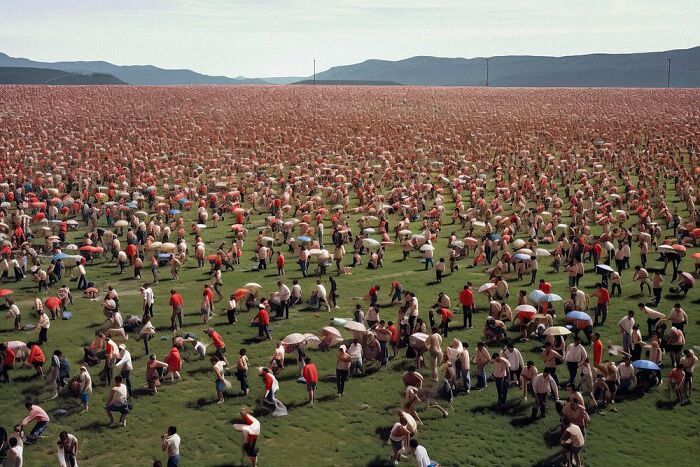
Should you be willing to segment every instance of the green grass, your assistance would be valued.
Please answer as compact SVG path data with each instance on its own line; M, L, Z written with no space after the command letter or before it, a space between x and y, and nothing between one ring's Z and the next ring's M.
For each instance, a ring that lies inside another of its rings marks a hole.
M255 406L264 389L259 378L251 371L251 394L245 398L236 394L237 380L224 405L213 404L215 393L208 361L184 362L182 383L162 386L157 396L136 396L126 429L109 429L103 407L108 388L96 384L89 414L80 413L78 400L65 396L51 402L42 380L31 379L32 370L13 370L14 384L0 386L1 425L9 428L25 415L22 402L30 398L46 408L53 418L44 440L25 449L26 466L55 465L54 439L63 428L80 438L79 464L94 466L150 465L153 459L165 459L160 449L160 436L169 425L176 425L183 439L181 449L182 466L240 465L240 434L231 429L241 404ZM296 383L296 365L291 357L280 379L279 398L290 408L287 418L261 417L260 465L279 466L308 465L382 465L388 461L391 449L385 445L386 435L394 420L394 411L402 402L400 374L406 363L401 357L376 374L349 379L344 399L335 400L334 353L309 352L319 369L318 404L307 407L305 387ZM425 424L419 431L418 439L441 465L529 465L545 463L560 450L548 444L547 433L559 425L555 412L531 424L517 426L517 420L529 414L531 403L521 403L516 390L509 393L510 412L505 415L496 413L492 407L496 397L493 383L487 390L456 398L451 416L443 418L436 412L420 412ZM593 415L583 459L587 465L636 465L642 459L662 459L670 465L690 465L700 452L700 400L696 391L689 406L672 405L666 384L644 397L616 405L619 412ZM401 255L399 247L388 247L383 269L372 271L359 266L352 275L338 277L340 309L330 313L305 311L297 305L290 314L290 320L272 323L274 340L293 332L319 332L332 316L351 317L356 300L375 283L382 285L382 302L386 303L391 280L398 277L407 290L417 291L423 318L440 291L448 292L455 305L463 284L469 279L477 286L487 280L482 267L468 270L464 265L438 285L429 285L434 279L433 271L424 272L416 253L406 263L396 261ZM156 286L155 324L158 330L151 349L162 359L167 352L170 342L168 296L169 288L179 289L185 297L185 330L203 337L199 306L202 285L209 281L208 268L200 269L191 257L182 269L179 281L169 281L167 270L161 269L161 283ZM53 321L45 354L60 348L69 358L73 375L78 369L84 346L103 322L100 303L81 298L76 290L72 321ZM241 313L238 326L224 326L225 317L216 316L212 323L225 339L230 360L245 345L253 367L266 364L276 342L250 343L258 329L246 325L252 314ZM99 285L101 295L109 283L119 292L123 314L141 313L139 289L142 281L119 275L116 265L99 261L88 269L88 277ZM263 295L276 290L277 276L273 268L263 272L250 272L254 233L250 235L238 270L222 274L227 294L251 280L263 284ZM631 283L631 272L623 275L623 298L614 298L605 327L597 329L606 341L620 342L616 324L628 309L636 309L638 287ZM470 342L472 349L481 337L486 299L480 295L474 330L457 329L450 335ZM690 316L688 343L697 346L697 305L700 295L697 287L681 302ZM144 384L145 362L142 344L131 340L127 344L135 359L132 379L135 389ZM22 308L25 323L30 322L30 300L34 291L27 280L18 285L10 283ZM203 231L208 249L229 238L229 218L217 228ZM555 276L543 260L539 275L551 281L557 294L567 295L565 273ZM316 278L302 279L294 260L288 257L286 282L299 278L307 298ZM526 360L532 358L541 369L537 342L518 345ZM12 331L8 320L1 331L2 340L30 340L28 333ZM446 238L453 228L447 224L441 232L435 258L446 251ZM589 293L597 276L587 272L581 284ZM665 296L658 308L668 313L675 300ZM511 281L511 305L518 290L527 283ZM383 319L396 319L396 307L381 310ZM52 415L57 408L68 409L69 415L59 418ZM692 269L692 259L685 258L680 269ZM98 367L92 369L93 378L97 380ZM461 316L455 316L455 326L461 322ZM414 465L410 458L401 465ZM653 265L658 255L649 255ZM195 212L184 213L190 220Z

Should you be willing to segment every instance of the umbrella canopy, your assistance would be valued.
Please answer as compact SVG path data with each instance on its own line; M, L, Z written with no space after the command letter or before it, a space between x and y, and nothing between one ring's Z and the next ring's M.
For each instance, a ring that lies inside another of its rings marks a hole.
M543 333L543 335L554 336L562 336L566 335L571 334L570 330L563 326L554 326L547 328Z
M514 312L528 312L535 313L537 312L536 308L530 305L524 304L523 305L519 305L515 308Z
M14 291L9 289L0 289L0 297L2 297L10 295L14 293Z
M466 237L463 239L466 244L469 245L473 246L478 244L478 240L472 237Z
M303 334L299 333L292 333L288 335L281 341L285 344L292 345L296 345L300 344L305 340L305 336Z
M599 263L596 267L600 271L614 272L613 268L608 265Z
M238 300L239 300L251 292L249 290L245 288L238 288L233 294L235 299Z
M513 256L513 258L514 260L519 261L524 261L529 260L531 259L530 255L525 254L521 253L519 253Z
M311 242L311 238L307 236L299 236L298 238L297 236L297 241L304 243L307 242Z
M539 303L541 302L541 298L546 294L540 290L534 290L528 294L528 298L531 302L535 303Z
M327 335L333 336L338 338L342 338L341 334L339 330L332 326L327 326L322 329L322 334Z
M547 250L541 248L537 248L539 249L536 249L535 254L537 256L551 256L551 253Z
M366 238L362 240L363 244L369 248L375 248L380 246L380 242L374 239L368 238Z
M274 241L275 240L271 237L267 236L262 236L260 240L263 242L268 243L270 243Z
M366 330L365 326L361 323L354 321L346 321L344 325L344 328L354 332L366 332Z
M581 311L570 311L570 312L566 314L566 319L576 320L587 321L592 321L591 317L586 313Z
M405 229L399 231L399 235L404 236L411 236L412 234L413 233L409 230Z
M501 235L496 233L492 233L488 235L488 238L493 241L497 241L502 239Z
M463 248L465 244L464 242L459 240L454 240L451 245L454 247L461 248Z
M160 246L160 249L164 251L174 251L178 248L177 247L174 243L168 242L164 243L163 242Z
M516 239L512 244L513 248L518 249L522 248L525 246L526 242L522 239Z
M534 255L534 253L531 249L525 248L521 248L515 253L520 254L525 254L530 256Z
M695 278L690 273L686 272L681 272L680 275L682 276L692 284L694 285L695 281Z
M409 342L411 346L418 348L426 348L425 342L428 338L429 336L427 334L423 333L415 333L409 336Z
M491 282L487 282L479 287L478 292L481 293L485 292L492 289L496 287L496 284Z
M251 282L244 285L243 288L247 289L251 291L256 291L262 289L262 287L260 284L252 282Z
M663 244L658 247L658 249L659 251L667 253L667 252L670 253L675 251L671 245Z
M647 370L660 371L661 369L657 364L649 360L637 360L632 362L632 366L636 369L642 369Z
M556 294L551 293L549 294L545 294L540 298L540 302L550 302L561 301L562 297Z
M117 220L114 224L115 227L125 227L129 225L129 224L126 220L120 219L121 220Z
M55 297L49 297L45 300L45 304L48 309L56 309L60 307L61 305L61 301L59 298Z
M171 209L166 212L171 215L176 215L181 213L181 211L177 209Z
M420 251L434 251L435 249L433 245L431 244L425 244L420 247Z
M55 261L61 260L69 257L64 253L61 252L54 255L53 255L52 259Z
M373 228L366 228L363 230L363 234L368 235L370 235L376 233L376 230Z

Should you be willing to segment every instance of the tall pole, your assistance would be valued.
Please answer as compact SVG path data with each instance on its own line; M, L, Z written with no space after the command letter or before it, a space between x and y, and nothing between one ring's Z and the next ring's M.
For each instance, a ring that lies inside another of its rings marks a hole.
M315 58L313 61L313 83L315 86L316 82L316 73L315 62Z
M667 58L668 65L667 74L667 87L670 88L671 67L671 59L669 58Z
M489 87L489 58L486 58L486 87Z

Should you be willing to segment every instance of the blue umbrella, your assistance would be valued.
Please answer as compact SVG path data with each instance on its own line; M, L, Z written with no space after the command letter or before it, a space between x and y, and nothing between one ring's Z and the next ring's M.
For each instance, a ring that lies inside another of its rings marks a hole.
M133 202L126 203L126 207L128 207L130 209L136 209L138 207L137 203Z
M177 209L170 209L169 211L168 209L168 214L172 215L176 215L181 213L181 211Z
M62 260L69 257L64 253L61 252L56 254L51 258L56 261L58 260Z
M170 258L170 254L160 253L162 254L158 254L158 259L161 260L165 260Z
M311 238L307 236L300 236L296 239L300 242L310 242L311 240Z
M181 198L177 200L179 204L183 205L187 203L188 202L190 201L186 198Z
M492 233L488 235L488 238L493 241L497 241L501 239L502 238L500 234L494 233Z
M528 298L531 302L538 303L542 300L540 299L546 294L540 290L534 290L528 294Z
M543 294L541 298L540 299L541 302L548 302L561 301L562 297L556 294L551 293L549 294Z
M649 370L660 371L661 369L657 364L649 360L637 360L632 362L632 366L637 369Z
M521 253L514 255L513 258L518 261L522 261L529 260L531 259L530 255L529 255Z
M591 317L586 313L581 311L572 311L566 314L566 318L569 319L587 321L592 321Z
M597 269L604 271L611 272L613 272L613 268L605 264L598 264L597 267Z

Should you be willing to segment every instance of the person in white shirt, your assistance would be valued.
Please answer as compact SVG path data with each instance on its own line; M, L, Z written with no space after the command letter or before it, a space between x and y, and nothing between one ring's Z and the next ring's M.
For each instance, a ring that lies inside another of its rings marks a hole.
M512 342L508 342L505 349L501 350L501 355L509 361L510 365L510 377L509 384L514 384L518 386L520 385L520 375L525 365L521 352L516 348Z
M146 314L152 318L153 314L154 294L152 288L145 282L141 290L143 297L143 302L144 314Z
M281 281L277 281L278 289L278 297L280 301L280 305L282 313L282 318L289 319L289 306L291 295L291 291L288 286Z
M532 384L535 400L535 404L532 410L531 418L535 419L539 411L542 417L546 417L546 405L547 397L551 389L554 394L554 398L555 400L559 398L558 389L557 385L550 373L541 373L533 377Z
M84 260L80 260L82 261L78 261L77 268L78 266L78 271L79 275L77 288L80 290L83 290L87 288L88 280L87 282L86 276L86 272L85 268L83 264Z
M110 319L111 323L110 328L106 330L108 337L121 336L123 340L128 340L128 336L123 326L123 319L118 309L115 309Z
M417 467L428 467L432 465L436 465L435 462L431 461L428 455L426 448L420 445L416 439L412 438L409 443L409 448L412 454L415 458Z
M623 350L628 353L632 353L632 346L631 335L632 329L635 323L634 316L634 311L630 310L625 317L622 318L618 323L618 327L621 333L622 337L622 342Z
M291 293L290 306L296 304L301 303L302 299L302 289L297 279L293 280L293 285Z
M8 441L10 447L4 460L2 465L10 467L23 467L23 445L18 444L18 439L12 436Z
M324 286L319 279L316 282L316 288L314 294L317 301L317 306L320 310L322 303L326 307L328 312L330 312L330 306L327 300L327 292Z
M363 369L363 348L361 343L355 338L348 348L347 352L351 360L351 364L349 370L351 375L355 372L362 374L364 374Z
M493 373L498 397L496 406L503 407L506 403L509 384L509 380L510 364L508 360L497 353L492 353Z
M574 384L575 380L580 364L588 358L586 350L581 344L580 337L576 336L573 343L569 344L566 349L565 358L569 374L569 379L566 385Z
M632 363L630 358L626 356L622 364L617 367L619 378L619 387L618 392L623 395L627 390L634 386L636 382L635 374L635 370L631 363Z
M110 421L109 426L115 426L115 424L112 412L120 412L120 420L118 425L123 427L126 426L126 418L129 411L127 403L127 390L126 386L122 384L122 377L118 375L115 378L115 386L112 387L106 404L105 409Z
M581 466L580 452L585 442L584 436L579 426L573 423L569 419L564 419L563 425L564 429L561 438L560 442L566 451L567 455L567 466Z
M133 366L131 356L123 343L119 347L119 359L114 366L120 369L121 373L120 373L127 388L128 397L131 397L131 387L130 374L133 370Z
M161 436L162 443L161 445L162 451L167 452L168 458L167 467L175 467L179 466L179 450L181 439L177 432L177 428L174 426L170 426L167 431L167 433Z

